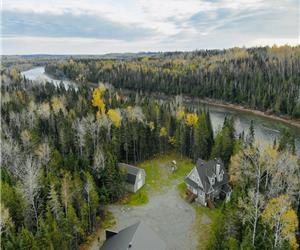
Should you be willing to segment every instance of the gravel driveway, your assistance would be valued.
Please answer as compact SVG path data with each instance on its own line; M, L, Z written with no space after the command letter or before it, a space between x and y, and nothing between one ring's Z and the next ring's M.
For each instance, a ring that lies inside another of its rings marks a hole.
M149 201L146 205L133 207L116 205L110 206L109 209L114 214L117 223L113 229L116 230L120 230L140 220L142 221L155 231L166 243L169 250L194 250L197 245L197 237L194 232L193 227L196 215L195 210L180 197L175 184L172 188L163 193L156 193L151 196Z

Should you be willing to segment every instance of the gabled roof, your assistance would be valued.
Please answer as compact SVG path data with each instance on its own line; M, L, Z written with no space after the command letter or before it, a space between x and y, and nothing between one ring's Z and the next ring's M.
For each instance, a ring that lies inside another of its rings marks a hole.
M127 172L128 173L134 175L136 175L140 172L138 171L142 171L142 169L125 163L118 163L118 166L121 168L125 169Z
M142 169L128 164L122 163L118 163L118 167L124 170L126 174L126 182L130 183L130 184L134 185L136 181L136 178L137 174L141 171L145 171Z
M138 222L122 230L118 233L109 238L104 244L101 249L102 250L159 250L165 250L166 246L165 242L160 239L151 229L142 222Z
M201 180L203 187L203 192L208 193L212 190L210 190L211 185L209 180L208 177L212 177L215 175L216 171L216 164L219 163L220 165L220 171L223 171L223 177L222 181L218 182L216 179L214 185L212 185L213 189L217 189L216 188L225 184L229 182L229 177L226 171L223 163L221 159L212 160L208 161L207 162L201 159L198 159L195 167ZM189 180L191 179L187 178L185 178ZM198 188L200 187L196 184ZM186 182L189 184L187 181Z
M196 189L199 187L198 184L188 177L186 177L185 180L186 183Z

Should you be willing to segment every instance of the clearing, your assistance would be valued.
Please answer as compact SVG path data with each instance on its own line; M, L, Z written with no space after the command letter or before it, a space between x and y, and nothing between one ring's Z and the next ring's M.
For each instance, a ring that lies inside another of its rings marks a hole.
M153 230L165 241L169 250L184 250L205 249L208 240L210 235L210 230L212 223L216 218L219 212L219 209L212 210L195 204L191 205L184 200L185 185L183 179L193 167L193 163L190 159L185 157L181 158L179 154L171 153L164 155L159 155L150 160L145 161L136 165L146 170L146 185L136 193L130 195L120 204L112 205L107 208L114 216L117 223L109 229L118 231L140 220L147 224ZM170 164L172 160L176 160L178 169L175 173L171 173ZM100 245L96 239L93 243L91 249L98 250ZM101 236L103 237L103 231Z

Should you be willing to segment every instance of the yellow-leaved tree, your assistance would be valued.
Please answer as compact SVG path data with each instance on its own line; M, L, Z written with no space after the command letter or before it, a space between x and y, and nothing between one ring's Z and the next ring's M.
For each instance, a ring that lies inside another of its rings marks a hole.
M191 127L195 127L199 119L197 114L195 113L188 113L186 116L185 121L187 125Z
M168 132L167 134L167 129L165 127L161 127L160 130L159 135L160 137L164 137L167 136Z
M169 144L174 145L176 144L176 140L175 136L169 136L168 141Z
M298 220L296 212L293 209L287 195L282 195L271 199L267 205L262 215L263 220L266 224L270 226L274 234L274 240L273 244L276 249L282 246L283 241L288 241L292 249L298 249L298 246L296 238L295 233L298 227Z
M55 114L58 114L61 109L64 114L64 106L62 102L59 97L54 96L53 98L52 96L51 102L51 106Z
M176 113L176 117L177 121L181 121L184 117L185 116L185 112L183 107L182 107L178 108L178 109Z
M103 98L106 90L106 86L105 88L104 84L100 84L99 87L98 87L93 90L92 97L92 104L93 106L98 108L97 117L105 113L105 105L104 100Z
M152 132L155 128L155 125L153 121L150 121L148 124L149 127Z
M121 125L122 117L119 109L109 109L107 113L108 116L111 121L115 127L120 127Z

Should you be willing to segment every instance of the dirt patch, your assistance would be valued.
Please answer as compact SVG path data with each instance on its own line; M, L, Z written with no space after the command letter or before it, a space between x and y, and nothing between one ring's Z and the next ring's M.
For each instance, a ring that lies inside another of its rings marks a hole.
M211 224L211 220L205 213L201 218L201 224L202 224L206 225Z

